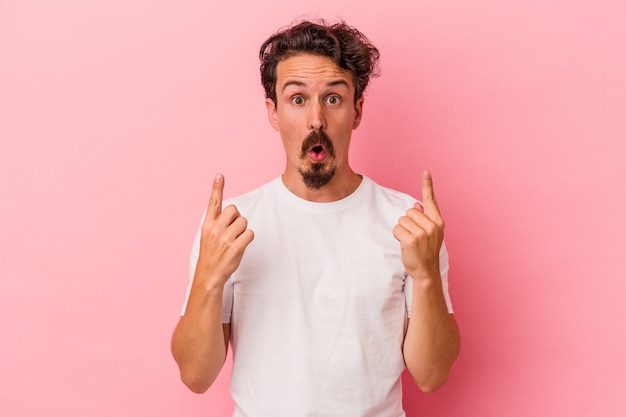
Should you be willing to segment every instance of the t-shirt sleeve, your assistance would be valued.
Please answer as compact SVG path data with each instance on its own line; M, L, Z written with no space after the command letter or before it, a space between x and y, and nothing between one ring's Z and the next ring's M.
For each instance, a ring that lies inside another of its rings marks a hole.
M190 256L189 279L186 294L181 313L181 315L184 315L186 310L192 286L199 254L201 231L202 224L206 215L206 211L202 217L201 222L196 234L192 247ZM230 323L231 319L233 296L233 290L231 281L229 279L224 288L222 310L222 323Z
M443 242L440 252L440 262L441 282L444 296L448 311L451 315L453 313L453 309L449 294L448 285L449 257L445 244ZM405 282L404 290L406 302L407 316L410 317L411 313L412 291L412 278L407 275Z

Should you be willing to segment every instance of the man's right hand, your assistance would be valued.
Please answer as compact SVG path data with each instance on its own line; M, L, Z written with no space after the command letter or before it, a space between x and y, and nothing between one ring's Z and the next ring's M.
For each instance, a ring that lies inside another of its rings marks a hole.
M219 173L214 180L209 203L201 230L201 237L198 262L196 268L196 277L203 274L208 280L207 285L224 285L234 271L238 268L246 248L254 238L254 232L247 228L247 220L242 216L234 205L229 205L222 210L222 206L224 183L224 177Z
M239 266L245 249L255 236L247 227L247 220L241 216L235 206L231 205L222 209L222 199L224 184L223 175L217 175L214 181L209 204L201 229L200 248L192 287L184 315L180 318L172 338L172 353L179 367L182 381L194 392L203 393L211 386L224 364L230 338L230 325L222 322L222 301L224 285L230 276Z

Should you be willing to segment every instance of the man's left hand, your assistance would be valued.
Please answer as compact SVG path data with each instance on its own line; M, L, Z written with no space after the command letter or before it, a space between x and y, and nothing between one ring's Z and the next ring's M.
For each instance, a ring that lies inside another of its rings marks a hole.
M439 253L442 245L444 232L444 222L438 207L434 194L432 178L429 171L424 171L422 175L422 197L423 205L418 202L411 208L398 220L398 224L393 229L393 235L400 242L402 259L406 272L415 279L440 279L439 260Z

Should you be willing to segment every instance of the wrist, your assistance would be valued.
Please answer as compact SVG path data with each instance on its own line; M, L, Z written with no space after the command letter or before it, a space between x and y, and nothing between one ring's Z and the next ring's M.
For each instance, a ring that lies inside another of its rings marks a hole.
M213 294L221 296L226 282L228 281L229 277L218 274L203 273L197 270L194 276L194 285L202 288L203 292L209 295Z
M441 281L441 274L438 267L430 270L424 269L420 269L408 270L407 273L412 279L414 283L422 283L426 284L435 282L440 283Z

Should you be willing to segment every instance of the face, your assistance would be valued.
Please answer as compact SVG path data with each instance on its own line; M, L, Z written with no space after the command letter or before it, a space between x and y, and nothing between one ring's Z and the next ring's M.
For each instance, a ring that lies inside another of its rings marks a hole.
M362 113L363 97L354 102L354 86L351 74L339 67L330 58L306 54L300 54L278 62L276 87L277 99L276 104L269 98L266 102L270 123L281 134L287 158L287 166L283 178L286 183L300 180L310 189L320 189L333 180L352 173L348 163L348 152L352 130L357 128L360 122Z

